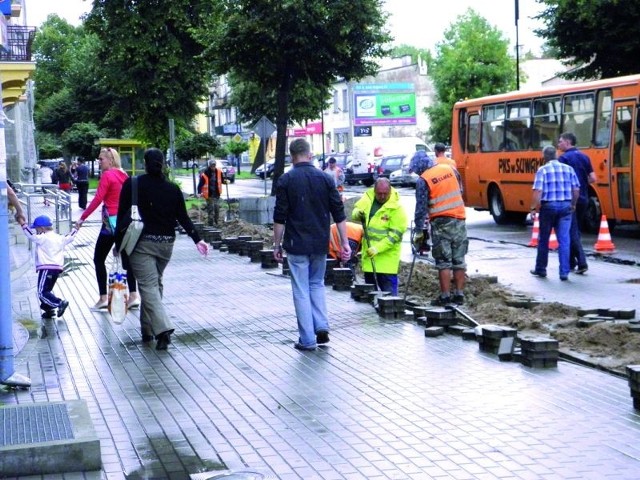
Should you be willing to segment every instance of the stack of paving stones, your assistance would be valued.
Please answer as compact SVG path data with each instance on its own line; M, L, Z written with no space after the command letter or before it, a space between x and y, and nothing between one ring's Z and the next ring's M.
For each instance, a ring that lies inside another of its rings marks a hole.
M249 256L249 249L248 242L252 241L252 237L247 235L240 235L242 236L238 236L238 244L237 251L238 255L243 256Z
M629 322L629 331L640 332L640 325L635 321L636 309L620 309L616 310L599 308L600 309L579 309L578 312L579 319L577 323L577 327L588 327L595 324L604 322L627 321Z
M332 275L333 277L333 290L340 291L350 291L352 284L352 272L350 268L334 267Z
M377 301L377 311L380 317L388 319L398 319L404 317L404 298L397 296L386 295L384 296L378 296Z
M428 307L423 310L419 310L420 314L424 313L425 337L436 337L441 335L450 327L456 325L458 321L454 310L441 307ZM414 310L414 317L415 315L415 308Z
M390 295L391 292L382 291L378 290L376 290L368 293L368 302L375 307L377 307L379 298Z
M633 405L636 410L640 410L640 365L630 365L626 367L626 371L630 388L630 393L633 400Z
M222 236L222 231L214 227L203 227L203 238L205 241L213 246L214 242L221 242ZM218 246L219 249L219 243Z
M228 253L236 254L238 253L239 245L239 241L238 237L228 237L222 240L224 244L225 242L228 248Z
M509 350L512 351L515 344L515 339L517 335L517 330L510 327L493 325L481 326L481 335L477 337L480 351L497 355L505 351L505 346L510 346Z
M338 266L338 264L337 260L331 258L327 258L326 261L326 267L324 279L324 282L326 286L333 285L333 269Z
M369 302L369 293L375 291L375 285L366 283L362 284L357 283L351 286L351 298L358 302L365 302L363 303Z
M252 240L247 242L248 252L248 256L250 257L250 261L256 263L261 261L261 257L260 253L264 246L264 242L261 240Z
M278 264L273 257L274 249L264 249L260 251L261 268L266 269L277 268Z
M520 338L519 342L521 350L519 356L520 362L527 367L536 368L556 368L559 355L559 341L547 338Z

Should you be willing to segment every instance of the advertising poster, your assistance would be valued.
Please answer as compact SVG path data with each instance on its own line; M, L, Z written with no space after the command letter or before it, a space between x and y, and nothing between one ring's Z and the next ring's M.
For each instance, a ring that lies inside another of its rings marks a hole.
M416 97L413 83L390 83L388 84L359 84L354 87L354 102L355 108L354 125L416 125Z

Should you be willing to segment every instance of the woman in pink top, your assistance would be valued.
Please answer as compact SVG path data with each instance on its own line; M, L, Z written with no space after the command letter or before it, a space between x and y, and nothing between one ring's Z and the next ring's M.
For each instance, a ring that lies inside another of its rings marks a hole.
M121 161L118 152L111 148L102 148L99 157L99 166L101 170L101 176L95 196L77 222L76 229L80 227L89 216L102 204L102 227L98 236L93 257L98 285L100 298L93 308L98 309L106 309L108 305L106 259L115 242L115 227L120 193L123 183L128 177L127 173L121 168ZM130 294L127 308L134 308L139 306L140 302L137 291L137 284L132 272L127 268L127 277ZM122 257L124 267L128 267L128 260L125 253Z

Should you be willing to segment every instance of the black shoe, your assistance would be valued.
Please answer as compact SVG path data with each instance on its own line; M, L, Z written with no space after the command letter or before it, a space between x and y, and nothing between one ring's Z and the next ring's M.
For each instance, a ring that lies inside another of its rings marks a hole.
M58 307L57 317L62 317L64 313L68 307L69 306L69 302L65 300L62 300Z
M156 350L167 350L168 346L171 342L171 338L170 337L173 330L169 330L162 333L156 336L156 340L157 342L156 346Z
M142 334L142 342L145 343L151 342L154 338L154 337L155 336L151 335Z
M320 331L316 332L316 338L317 344L325 344L330 342L329 333L328 331Z
M560 276L560 280L563 281L567 281L568 279L568 277L566 276Z
M451 298L450 296L442 296L442 295L434 299L430 302L432 306L445 306L452 303Z
M457 305L463 305L464 303L464 295L462 294L454 294L452 298L452 302Z
M584 266L578 266L577 270L574 272L577 274L583 274L587 272L588 270L588 266L586 265Z
M546 278L547 274L546 273L538 272L535 270L531 270L530 273L535 276L542 278Z
M43 319L51 319L55 318L55 311L53 310L48 310L43 313L42 316Z
M297 342L294 344L294 348L301 351L315 351L317 347L315 346L304 346L301 344Z

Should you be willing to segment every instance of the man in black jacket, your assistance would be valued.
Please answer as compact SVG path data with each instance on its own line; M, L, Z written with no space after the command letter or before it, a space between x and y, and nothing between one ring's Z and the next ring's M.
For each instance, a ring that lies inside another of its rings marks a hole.
M330 232L330 214L337 225L341 246L341 256L344 261L348 260L351 252L346 231L346 217L340 195L333 180L310 162L312 157L309 143L304 139L296 139L291 143L289 148L293 164L293 168L279 179L276 191L276 203L274 211L274 257L280 264L283 260L283 250L287 252L287 259L291 274L292 290L298 325L299 338L294 347L300 350L315 350L318 344L329 343L329 326L326 305L324 279Z

